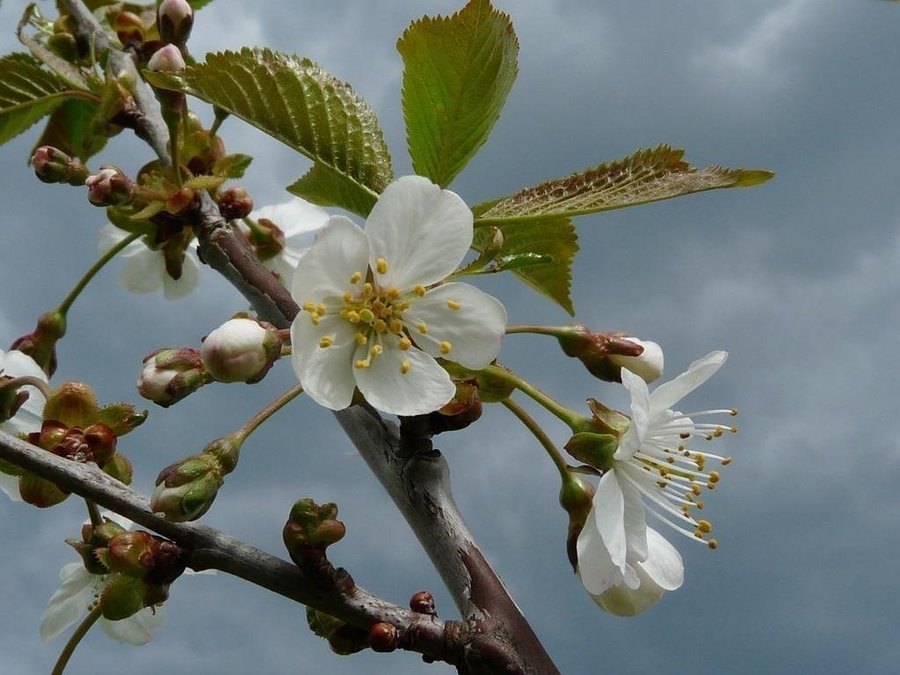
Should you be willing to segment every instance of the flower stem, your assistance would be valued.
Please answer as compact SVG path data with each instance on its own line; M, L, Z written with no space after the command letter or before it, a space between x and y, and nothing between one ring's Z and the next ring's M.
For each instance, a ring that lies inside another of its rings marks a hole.
M568 465L562 455L545 432L535 420L517 403L510 398L502 400L503 405L515 415L536 438L543 447L561 475L564 480L568 477L569 473Z
M544 393L511 371L495 365L491 365L483 371L491 376L504 381L512 385L537 402L568 425L574 429L579 427L582 419L579 415L561 405Z
M88 614L72 634L61 652L53 669L50 675L62 675L69 660L80 642L94 624L102 615L101 608L99 602Z
M29 376L21 376L0 382L0 390L5 389L16 389L23 386L32 386L38 389L47 399L51 395L52 390L48 383L35 377Z
M98 506L92 501L88 499L85 499L91 525L96 528L102 525L104 521Z
M566 335L572 332L573 326L550 326L527 324L509 324L506 329L506 334L537 334L553 336L558 338Z
M62 314L65 315L75 300L93 278L102 268L106 264L132 242L139 238L141 235L137 233L133 233L115 245L102 255L83 276L62 302L57 311Z
M251 418L233 434L242 444L247 437L272 415L296 397L303 393L303 389L301 385L297 385L287 391Z

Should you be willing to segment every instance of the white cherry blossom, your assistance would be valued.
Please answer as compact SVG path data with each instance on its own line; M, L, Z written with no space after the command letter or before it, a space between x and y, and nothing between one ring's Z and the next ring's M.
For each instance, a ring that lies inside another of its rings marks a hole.
M322 208L305 200L296 197L285 202L264 206L253 211L249 217L254 220L267 219L274 223L281 231L284 237L284 248L276 255L262 262L265 266L278 274L283 281L286 287L290 288L293 274L301 257L306 253L313 242L315 233L325 225L330 215ZM246 232L246 224L241 226Z
M176 300L189 294L196 286L199 280L200 264L193 244L187 248L184 257L181 277L177 280L168 275L162 250L153 250L139 239L128 244L120 254L125 260L119 280L127 290L140 294L154 292L162 288L164 296L167 300ZM116 227L112 223L108 223L100 230L99 252L104 253L129 236L126 232Z
M42 422L41 417L46 400L44 394L34 386L26 386L21 389L28 392L29 396L12 418L0 424L0 430L15 435L26 434L40 430ZM0 376L19 377L30 376L47 383L47 376L34 360L29 356L17 350L4 351L0 349ZM18 485L18 477L0 472L0 489L14 501L21 501Z
M343 216L332 216L307 254L301 258L293 277L291 293L302 309L291 326L293 366L306 392L321 405L336 410L349 406L356 387L370 404L384 412L405 415L425 414L441 407L454 396L455 384L436 358L453 361L473 370L485 368L497 355L506 324L506 311L498 300L466 283L442 283L459 266L473 239L473 214L459 196L415 175L398 179L387 187L368 216L365 231Z
M694 362L685 373L649 392L646 381L623 367L621 380L631 395L631 425L622 437L611 466L601 478L594 496L592 509L577 541L578 573L587 591L601 607L616 614L631 615L641 612L659 599L664 591L677 589L683 582L683 564L679 553L661 535L646 524L646 513L695 541L705 541L711 549L717 546L716 540L707 538L713 527L709 521L695 518L692 510L704 508L700 496L704 489L714 489L719 480L719 473L706 467L708 461L717 460L726 465L731 459L694 450L688 446L689 438L701 436L710 441L728 431L737 431L733 426L694 422L695 417L718 414L736 414L735 410L711 410L687 414L674 411L670 408L713 375L726 360L727 353L718 350Z

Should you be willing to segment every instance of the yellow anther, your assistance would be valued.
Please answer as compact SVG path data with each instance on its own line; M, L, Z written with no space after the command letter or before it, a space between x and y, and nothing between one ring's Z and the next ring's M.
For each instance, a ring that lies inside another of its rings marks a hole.
M708 548L713 550L717 549L718 545L717 540L715 539L710 539L707 543Z
M717 483L720 479L720 474L716 471L711 471L709 475L709 482L713 483Z
M702 533L707 534L712 531L712 525L709 521L705 520L699 520L697 523L697 529Z
M420 297L424 296L426 292L426 290L424 286L420 284L415 286L413 290L416 295Z
M304 302L302 306L303 310L309 313L316 313L316 309L317 307L316 303L309 301Z
M350 310L346 312L345 317L350 323L356 324L360 322L360 316L358 312L354 310Z
M715 489L716 485L716 483L709 482L708 484L707 482L706 488L711 491Z
M312 323L314 326L318 326L320 323L320 317L316 314L310 314L310 318Z
M381 333L385 331L387 327L386 323L383 319L375 319L372 325L376 332Z
M658 471L660 475L660 476L665 477L669 474L669 469L666 467L659 467Z
M324 349L332 345L334 340L332 336L324 336L319 342L319 347Z
M376 262L376 270L379 274L383 274L387 273L389 266L387 260L383 258L378 258Z
M452 349L452 344L448 341L442 341L439 343L439 347L441 354L445 355L449 354Z
M738 428L735 426L733 426L729 429L731 433L736 433L738 432Z
M663 488L665 488L667 484L665 481L657 481L657 483L658 487Z
M735 408L734 408L730 410L730 415L733 416L737 416L738 414L738 410Z
M457 301L453 300L448 300L446 304L449 309L456 311L460 309L462 304Z
M367 344L368 340L367 336L359 331L355 336L355 339L358 345L363 345Z
M701 486L697 483L692 483L691 488L691 490L693 494L698 496L701 494L702 490Z
M349 303L352 301L353 297L351 293L349 292L345 292L342 294L342 298L345 303Z
M375 320L375 316L371 309L366 307L359 311L358 316L359 320L365 323L370 324Z
M363 369L370 367L370 363L369 359L357 359L354 364L356 368Z
M423 335L428 333L428 328L425 322L420 322L417 326L417 330Z
M386 307L385 303L379 299L375 299L371 304L371 308L376 314L381 315L383 311Z
M729 465L732 461L732 457L728 457L722 458L721 463L724 467L725 466Z
M397 299L400 295L400 290L396 287L390 287L387 292L387 297L392 300Z
M380 344L376 344L371 347L370 353L370 357L373 359L384 351Z
M397 347L402 351L406 351L413 345L410 339L404 336L398 342Z
M391 319L389 323L389 328L391 333L398 334L402 333L403 328L403 324L400 320L396 319Z
M695 506L699 510L703 510L705 506L703 502L702 501L698 501Z
M327 312L327 306L323 303L319 303L316 308L316 312L320 315L325 315Z
M693 534L694 537L698 539L702 539L703 535L702 534L699 530L695 530Z
M400 370L401 374L405 374L408 373L411 368L411 362L408 360L404 360L401 364Z
M363 297L368 297L372 295L374 291L372 283L367 282L363 285L362 292Z
M353 284L357 284L362 278L362 273L358 271L356 271L351 275L350 279L350 283Z

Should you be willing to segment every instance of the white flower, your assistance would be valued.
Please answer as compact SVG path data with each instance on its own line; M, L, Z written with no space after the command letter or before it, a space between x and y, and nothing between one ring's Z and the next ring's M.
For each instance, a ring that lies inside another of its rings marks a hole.
M713 489L720 478L717 471L706 471L706 460L717 459L726 465L731 459L690 449L686 444L692 436L702 436L710 440L736 428L719 424L697 424L691 418L711 414L737 414L732 410L711 410L688 414L672 411L671 407L714 374L725 361L727 353L719 351L695 361L685 373L649 392L646 381L623 367L622 382L631 394L631 423L613 457L613 465L601 478L594 496L592 509L577 540L578 572L588 592L601 607L616 614L631 615L644 610L658 600L664 591L677 589L683 582L683 565L680 555L662 536L646 525L645 517L648 512L670 527L696 541L703 541L713 528L709 521L695 519L691 509L704 507L698 498L704 488ZM716 548L716 539L705 541L710 548Z
M0 429L15 436L39 431L42 423L41 417L46 400L43 393L32 385L21 388L28 392L29 396L12 418L0 424ZM29 376L47 382L47 376L34 360L29 356L17 350L4 351L0 349L0 376L18 377ZM0 489L14 501L21 501L18 485L18 477L0 472Z
M164 296L167 300L175 300L185 296L195 288L199 279L200 264L193 244L186 250L183 261L181 277L176 280L169 275L166 269L163 251L150 249L139 239L127 245L120 255L126 259L119 279L123 286L131 292L143 294L153 292L162 288ZM99 249L102 254L130 235L108 222L100 231Z
M92 574L85 569L83 562L73 562L63 566L59 575L62 582L60 586L51 597L40 624L40 635L42 640L46 641L61 633L71 625L82 620L98 600L111 576ZM142 609L128 618L113 622L103 617L99 619L100 626L108 636L120 642L136 645L144 644L150 641L154 633L163 623L165 615L164 606L159 605ZM104 512L104 516L114 521L126 529L130 529L132 522L114 513Z
M263 261L264 265L279 275L286 287L290 288L293 274L301 257L306 253L313 242L313 235L325 225L330 215L320 207L300 198L295 198L278 204L264 206L253 211L248 218L256 220L264 218L273 222L280 230L284 237L284 246L280 252L273 257ZM242 224L242 229L246 230L246 226Z
M613 354L608 357L609 361L619 368L625 368L638 375L648 383L657 379L662 375L664 367L664 356L661 348L657 343L650 341L644 341L634 337L627 336L623 338L641 346L645 349L639 356L625 356Z
M356 386L371 405L387 413L414 415L434 411L452 399L456 386L435 358L444 358L478 371L495 359L506 324L506 312L501 302L466 283L440 283L456 269L473 242L473 215L457 194L442 189L423 177L409 176L389 184L370 213L364 231L342 216L331 217L308 253L299 262L292 281L292 296L303 309L291 325L293 366L306 392L321 405L336 410L349 406Z

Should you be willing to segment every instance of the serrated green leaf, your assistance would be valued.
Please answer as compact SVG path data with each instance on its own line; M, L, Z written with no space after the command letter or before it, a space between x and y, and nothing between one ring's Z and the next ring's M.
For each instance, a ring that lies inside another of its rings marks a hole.
M244 173L251 163L253 159L250 155L239 153L230 154L215 162L213 169L213 175L226 177L230 179L237 179L243 177Z
M516 276L540 293L552 299L562 306L569 314L574 315L574 309L571 298L571 266L578 248L577 235L571 220L563 216L515 223L504 223L497 225L503 233L503 244L494 260L501 269L505 261ZM477 251L483 250L490 238L490 228L476 228L473 248ZM533 255L550 261L532 264L516 269L514 261L535 262Z
M84 162L102 150L108 139L107 133L97 133L95 126L98 108L97 104L90 101L78 99L71 99L66 101L51 113L45 128L35 145L35 149L40 146L49 145L57 148L67 154L76 157Z
M331 168L323 164L316 163L305 175L286 188L288 192L320 206L339 206L364 217L368 215L377 200L377 196L373 193L353 189L343 177Z
M683 161L684 150L662 145L654 149L645 149L623 159L563 178L554 180L523 190L516 194L474 207L478 224L527 221L556 216L573 216L632 206L718 188L748 187L764 183L775 174L763 170L729 169L714 164L700 170Z
M195 10L199 10L212 2L212 0L188 0L189 5Z
M208 53L205 62L189 67L184 73L145 73L154 86L182 91L208 102L244 120L328 169L328 180L323 182L314 168L312 173L317 185L326 184L332 189L327 193L348 201L336 204L348 208L375 199L393 178L390 155L374 111L349 86L330 75L312 61L268 50L244 49L240 52ZM308 175L297 182L310 183Z
M65 83L53 73L43 68L37 60L24 53L12 53L0 59L0 144L4 143L30 128L33 124L73 97L82 96L81 92L67 89Z
M449 17L425 17L412 23L396 44L404 62L403 89L403 106L409 150L415 172L442 186L447 186L483 144L498 118L517 74L518 41L508 16L494 9L488 0L471 0L462 10Z

